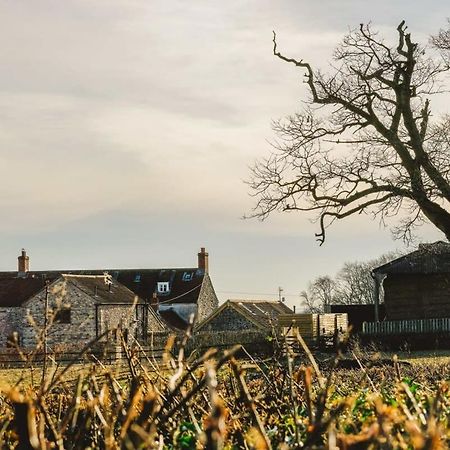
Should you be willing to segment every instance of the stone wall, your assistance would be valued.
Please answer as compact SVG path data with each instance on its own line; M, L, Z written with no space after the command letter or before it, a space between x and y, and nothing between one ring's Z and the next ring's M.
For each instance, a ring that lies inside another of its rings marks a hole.
M218 307L219 302L215 292L210 278L207 272L204 276L204 278L198 298L197 305L197 314L196 319L197 323L202 321L211 315Z
M49 326L47 336L47 343L50 348L58 346L79 347L84 345L96 336L96 314L94 300L88 295L69 282L59 279L49 287L48 308L48 320ZM26 302L23 306L23 314L19 325L22 345L27 348L36 346L37 338L44 326L45 308L45 290ZM53 320L55 312L63 307L70 307L70 323L57 323Z
M273 353L273 340L270 340L271 332L253 329L252 330L222 331L208 331L194 332L193 336L188 342L186 349L188 353L193 351L202 352L210 348L229 349L236 345L241 345L249 352L253 354L262 354L269 355Z
M13 333L18 330L21 319L24 313L23 308L19 307L0 307L0 348L6 347L9 339L11 338Z
M169 330L168 326L166 326L161 318L158 319L156 316L157 312L156 314L150 306L148 311L147 318L147 333L148 335L152 333L165 333L169 331Z
M226 331L255 330L259 329L255 325L243 316L237 312L234 308L228 306L223 309L220 313L201 327L201 331Z
M144 305L122 305L118 304L114 305L103 305L101 304L97 306L98 310L97 314L98 322L98 334L100 335L109 330L120 328L126 330L126 334L133 336L140 339L144 336Z

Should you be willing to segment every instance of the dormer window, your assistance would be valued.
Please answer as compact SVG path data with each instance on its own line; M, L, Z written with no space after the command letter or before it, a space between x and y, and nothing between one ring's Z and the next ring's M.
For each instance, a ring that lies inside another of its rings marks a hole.
M135 283L139 283L141 280L141 276L140 274L136 274L134 280Z
M170 292L169 291L169 282L158 282L157 285L157 292L161 294Z

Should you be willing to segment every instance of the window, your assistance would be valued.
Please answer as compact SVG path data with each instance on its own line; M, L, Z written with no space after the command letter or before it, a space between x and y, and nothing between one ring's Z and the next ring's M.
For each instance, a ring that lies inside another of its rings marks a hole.
M183 281L187 282L192 280L193 278L193 273L191 272L184 272L182 278Z
M55 311L54 323L69 324L71 323L71 308L69 307L63 307Z
M136 274L134 280L135 283L139 283L141 280L141 276L140 274Z
M168 293L169 291L169 282L158 282L157 285L157 292L160 293Z

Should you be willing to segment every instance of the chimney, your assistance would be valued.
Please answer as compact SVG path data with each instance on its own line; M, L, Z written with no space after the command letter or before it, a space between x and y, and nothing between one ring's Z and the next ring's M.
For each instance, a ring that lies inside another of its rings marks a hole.
M209 256L204 247L202 247L200 251L200 253L198 253L198 267L199 269L203 269L205 273L208 273L209 266L208 257Z
M156 312L158 312L159 306L159 300L156 293L153 293L152 300L151 298L150 304L151 308Z
M25 249L22 249L21 254L22 255L18 257L18 276L23 277L25 277L27 272L29 271L29 256L27 256Z

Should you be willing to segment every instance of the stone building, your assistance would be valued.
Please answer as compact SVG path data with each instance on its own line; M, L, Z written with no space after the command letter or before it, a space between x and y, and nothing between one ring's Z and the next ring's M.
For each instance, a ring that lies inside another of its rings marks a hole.
M218 300L209 273L209 256L204 247L198 254L198 267L155 269L133 269L121 270L113 269L107 270L111 275L145 301L158 303L155 306L163 320L172 328L180 330L186 329L191 319L197 323L203 320L218 308Z
M4 346L13 332L18 330L20 339L24 345L33 345L33 327L30 323L31 317L39 327L44 323L45 294L48 291L51 298L56 301L56 291L64 293L63 304L70 304L70 312L66 309L58 315L58 319L53 325L53 337L49 333L48 342L62 344L68 341L80 344L102 333L107 328L115 328L119 322L128 332L142 339L152 333L183 330L188 326L190 320L201 321L211 314L219 305L208 271L208 254L203 247L198 254L198 267L158 269L116 269L30 271L30 259L24 249L18 259L18 271L0 272L0 324L1 330L0 347ZM65 314L69 314L71 323L61 322ZM50 303L48 312L54 310Z
M195 332L214 332L255 331L270 332L272 327L276 326L277 319L280 315L291 314L294 312L282 302L278 301L262 300L228 300L223 304L205 320L199 323L195 328Z
M44 279L34 276L9 278L5 277L0 278L0 325L2 332L0 336L0 347L5 347L15 340L21 347L28 348L35 347L38 342L43 342L44 336L43 331L46 327L46 342L50 349L65 348L78 348L99 337L111 340L111 336L105 333L120 328L127 339L131 336L143 341L149 332L160 333L166 332L168 329L156 312L126 287L106 275L84 275L62 274L53 278Z

